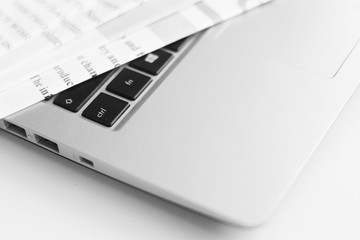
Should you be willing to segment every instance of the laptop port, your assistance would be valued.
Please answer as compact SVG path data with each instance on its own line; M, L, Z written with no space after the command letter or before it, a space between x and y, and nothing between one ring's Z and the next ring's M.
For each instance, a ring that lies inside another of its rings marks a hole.
M91 161L85 158L81 157L80 158L80 163L81 163L88 166L93 167L94 167L94 163Z
M10 132L14 133L25 138L27 137L27 135L25 129L9 122L8 121L4 121L6 129Z
M36 140L39 145L44 146L44 147L56 152L59 152L59 149L57 144L56 143L45 138L35 134L35 136Z

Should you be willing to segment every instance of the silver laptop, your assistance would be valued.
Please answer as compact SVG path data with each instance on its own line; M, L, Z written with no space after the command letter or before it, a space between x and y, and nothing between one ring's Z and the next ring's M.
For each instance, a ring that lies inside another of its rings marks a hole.
M245 226L254 226L264 221L273 210L317 147L360 82L360 48L356 44L360 36L360 2L352 0L277 0L272 4L219 25L204 32L182 40L145 56L115 70L104 74L2 120L0 127L18 136L84 166L207 216L229 224Z

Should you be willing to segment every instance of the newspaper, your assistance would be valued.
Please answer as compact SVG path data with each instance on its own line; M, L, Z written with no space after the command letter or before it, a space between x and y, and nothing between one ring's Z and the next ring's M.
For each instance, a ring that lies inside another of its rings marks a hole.
M204 0L196 4L175 13L121 38L95 48L90 51L84 52L69 60L56 65L44 72L27 77L9 89L0 92L0 101L7 104L0 109L0 119L38 102L68 88L121 65L162 47L170 43L197 32L237 15L253 9L271 1L269 0L242 0L244 1L232 0L221 1L215 0Z
M89 1L81 0L53 1L55 0L6 0L4 5L0 7L0 29L2 29L0 33L0 66L2 66L2 72L7 71L12 68L51 50L60 47L69 42L87 33L95 37L99 35L96 28L118 16L134 9L144 2L144 0L93 0Z
M148 0L138 7L133 11L129 11L84 34L62 46L54 48L50 51L43 51L47 48L40 43L34 42L33 47L26 44L15 49L5 57L0 59L0 92L5 90L15 85L26 78L39 73L43 72L60 63L75 57L80 53L90 50L120 38L149 24L195 3L200 0ZM35 53L31 56L30 52Z

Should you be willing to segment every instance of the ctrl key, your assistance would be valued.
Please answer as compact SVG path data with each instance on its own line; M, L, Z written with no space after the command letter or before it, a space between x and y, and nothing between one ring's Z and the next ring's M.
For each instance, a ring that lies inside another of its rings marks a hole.
M107 127L111 127L119 118L126 110L129 106L129 103L125 101L116 98L104 93L100 93L83 112L82 115L84 117L94 121Z

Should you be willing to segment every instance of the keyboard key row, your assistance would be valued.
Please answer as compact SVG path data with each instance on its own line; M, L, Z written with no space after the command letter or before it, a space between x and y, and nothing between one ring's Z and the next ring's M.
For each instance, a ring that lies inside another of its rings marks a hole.
M97 95L81 114L84 117L110 128L126 111L130 106L130 102L136 100L152 82L152 78L147 75L158 76L165 67L170 63L173 58L173 54L167 51L161 49L134 60L128 64L131 68L126 67L117 74L105 88L109 92L118 96L126 100L120 99L103 92ZM94 78L62 92L56 97L53 103L72 112L78 112L103 84L105 80L109 78L111 70ZM165 48L174 52L178 52L184 45L186 39L182 39L165 47ZM131 69L139 70L136 71Z

